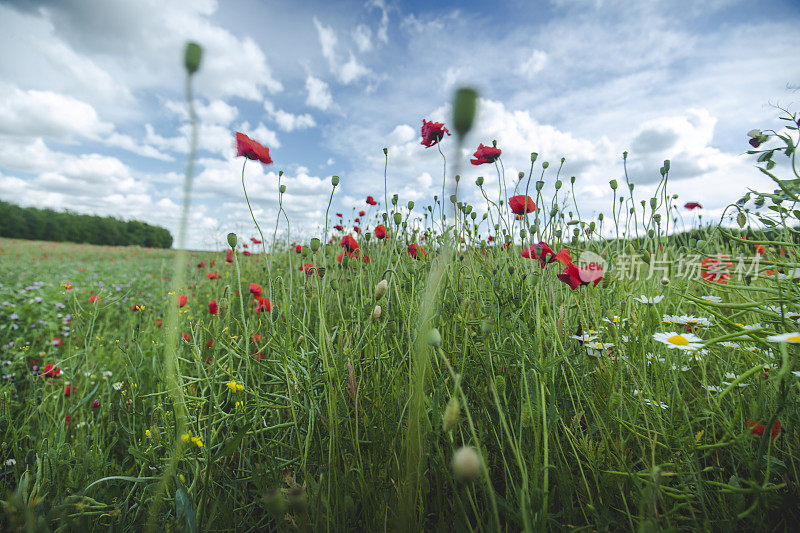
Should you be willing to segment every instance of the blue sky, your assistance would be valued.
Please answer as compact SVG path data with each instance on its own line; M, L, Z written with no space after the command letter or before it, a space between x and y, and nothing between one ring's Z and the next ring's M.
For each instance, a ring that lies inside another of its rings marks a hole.
M202 124L189 245L194 248L220 248L228 231L254 235L239 181L241 165L232 148L234 131L242 131L271 148L273 166L247 165L248 190L262 224L272 229L277 213L277 170L285 171L286 206L297 241L316 233L323 224L332 173L342 177L331 212L365 208L365 196L383 197L383 147L389 147L389 194L399 193L402 205L413 199L418 213L441 188L441 156L418 143L422 118L448 122L451 93L460 85L476 86L482 96L477 124L467 141L468 153L457 154L451 137L441 144L451 165L458 159L465 163L480 142L499 141L509 185L519 170L529 171L531 151L555 165L565 156L563 176L576 175L576 193L584 219L610 209L609 179L622 177L621 153L629 151L629 169L640 200L654 187L663 159L672 159L672 191L684 200L704 203L706 217L717 217L749 187L768 187L745 155L748 129L777 127L775 104L792 105L799 96L786 85L800 85L796 30L800 17L797 1L744 2L724 0L689 2L570 1L485 3L356 1L314 2L116 0L68 1L0 1L0 194L0 198L24 204L141 219L175 231L188 132L183 95L182 48L189 38L205 46L204 62L196 78L197 102ZM472 184L478 175L485 175L490 198L498 193L493 167L462 167L466 196L481 212L484 202ZM548 188L556 177L547 173Z

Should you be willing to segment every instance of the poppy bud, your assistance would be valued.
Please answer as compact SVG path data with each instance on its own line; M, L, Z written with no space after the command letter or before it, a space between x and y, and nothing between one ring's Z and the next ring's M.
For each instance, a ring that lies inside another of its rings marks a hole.
M435 347L441 345L441 335L437 328L431 328L426 334L425 338L427 343L431 346Z
M380 305L376 305L372 312L371 319L373 322L378 320L379 319L380 319L382 313L382 309Z
M609 183L612 190L616 190L618 185L616 180L612 179Z
M383 149L384 154L387 155L388 155L388 149L389 148L385 147Z
M315 237L310 240L309 246L312 251L312 252L316 252L319 250L320 246L321 243L319 239Z
M632 193L634 191L635 185L634 183L629 183L629 189Z
M519 234L520 234L520 238L524 240L525 239L527 235L527 231L523 228L521 228Z
M571 176L570 180L572 185L574 185L575 181L576 181L576 177L575 176Z
M547 169L549 166L549 162L545 161L544 163L543 161L542 167L543 169Z
M383 297L386 292L388 288L388 282L386 279L382 279L376 286L375 291L375 300L379 300Z
M521 180L525 177L525 173L523 171L519 171L518 175L518 179Z
M398 212L395 212L393 217L394 219L395 224L399 225L402 221L402 214Z
M476 180L476 185L479 187L483 186L484 180L483 176L479 176Z
M192 42L188 42L185 47L184 60L185 67L189 75L194 74L199 68L202 55L202 48L196 43Z
M442 426L444 431L447 432L457 424L460 413L460 406L456 397L452 397L447 404L443 417L443 422Z
M599 213L598 216L598 220L602 222L604 218L604 217L603 213Z
M535 184L537 191L541 191L543 188L545 183L543 182L545 181L537 181Z
M473 221L476 220L477 216L477 213L475 212L471 212L470 215Z
M281 185L279 189L279 190L281 194L285 193L286 189L286 187L285 185Z
M652 239L654 237L655 233L653 229L649 229L651 230L648 230L648 237Z
M480 457L473 447L464 446L455 452L451 461L451 465L454 475L459 481L468 482L477 478L480 473Z
M332 279L330 283L331 290L338 291L338 282L336 279Z
M669 172L670 168L670 160L665 160L663 165L665 170L665 172Z
M338 186L340 180L338 176L334 175L331 179L331 182L334 187Z
M654 221L657 223L659 223L661 220L661 215L660 213L656 213L653 217Z
M455 178L456 183L459 183L461 178L461 177L458 173L457 175L456 173Z
M413 201L409 201L407 205L407 206L409 210L413 210L414 206L415 205Z
M742 228L746 225L747 218L746 215L742 212L740 212L737 217L737 222L741 229Z
M457 134L461 137L465 136L470 130L473 124L476 112L478 94L474 89L468 88L459 88L455 94L453 108L453 127Z
M394 194L392 198L392 204L396 206L398 202L399 198L398 194Z
M555 183L555 189L559 191L562 186L562 182L559 180L558 179Z
M450 196L450 202L452 203L456 203L457 198L455 194L454 194Z
M236 247L237 243L237 237L235 233L229 233L227 236L227 241L229 245L232 249Z
M651 209L655 209L657 205L657 198L653 197L651 198L650 199L650 203Z

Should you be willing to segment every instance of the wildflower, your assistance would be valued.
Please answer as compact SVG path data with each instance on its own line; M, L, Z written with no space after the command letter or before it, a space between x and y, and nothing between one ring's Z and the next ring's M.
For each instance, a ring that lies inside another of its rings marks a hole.
M121 382L116 382L112 384L112 388L117 391L121 390L123 386L123 383Z
M344 248L349 252L353 252L359 248L358 242L350 235L345 235L340 242L340 246Z
M250 239L253 244L257 245L262 243L262 241L257 239L253 237L250 238Z
M190 336L186 333L185 332L182 336L182 338L186 343L190 342Z
M191 438L191 442L195 444L198 448L202 448L203 447L203 443L201 438L196 436L192 436Z
M145 309L145 305L143 304L134 304L132 307L132 311L135 312L143 311Z
M357 226L354 226L353 230L358 234L361 234L361 228ZM358 222L358 219L356 219L356 222Z
M221 275L217 272L208 272L207 274L206 272L206 277L210 280L216 279L220 279Z
M451 465L454 475L459 481L466 482L476 479L480 472L481 460L476 450L472 447L464 446L459 449L454 453L451 461Z
M248 137L247 135L237 132L236 134L237 156L243 156L253 160L257 160L265 164L270 164L273 162L270 157L269 149Z
M180 295L176 297L175 296L174 300L177 306L182 308L186 305L188 301L188 297L185 295Z
M718 386L710 385L706 385L706 389L710 392L720 392L720 388Z
M377 205L377 203L372 196L367 196L366 201L367 204L373 206Z
M244 387L244 386L240 384L233 380L226 384L229 389L234 393L243 391Z
M204 262L200 261L202 262L197 263L196 267L199 268L204 268L206 266Z
M366 212L364 210L360 210L362 211L359 211L359 217L362 217L366 215Z
M95 295L91 295L89 298L89 302L92 303L96 303L100 301L99 297Z
M218 313L218 305L216 301L217 300L211 300L208 304L208 310L211 315L217 315Z
M146 437L151 438L151 431L148 429L146 429L145 434Z
M501 150L495 147L489 147L485 146L481 143L476 151L473 155L474 159L470 160L473 165L479 165L487 163L493 163L501 156Z
M244 402L242 401L236 401L234 406L236 410L243 409L244 407Z
M733 263L729 261L722 262L730 257L722 254L716 257L706 257L701 260L701 277L707 281L724 284L730 279L730 274L727 272L734 267Z
M75 389L74 388L69 381L65 384L64 395L65 397L69 397L73 391Z
M214 346L215 342L216 341L212 338L211 338L206 342L206 346L207 348L211 348Z
M386 279L382 279L376 286L375 291L375 300L379 300L383 297L386 292L388 288L388 282Z
M61 368L52 364L48 364L44 367L42 375L46 377L53 378L57 378L61 373Z
M654 304L658 303L664 299L664 295L659 295L651 297L647 297L646 295L640 295L642 296L633 298L633 300L645 304Z
M416 243L411 243L407 248L408 253L415 259L421 259L425 255L423 250L421 246Z
M65 416L65 426L69 426L71 421L72 416L68 414L68 415Z
M770 342L779 343L800 344L800 332L793 332L791 333L787 333L769 336L765 339Z
M656 400L648 399L642 399L642 400L645 404L655 406L660 408L664 410L668 409L669 407L667 404L660 402Z
M535 258L539 260L541 268L543 268L548 264L557 261L561 262L564 266L568 266L572 260L569 250L565 248L556 253L544 242L540 242L524 249L521 253L522 257L531 259Z
M258 313L263 311L267 312L271 312L271 301L266 297L262 297L260 296L254 299L255 308L255 312Z
M261 342L263 338L261 334L258 334L256 333L252 335L251 340L252 343L257 344Z
M700 203L696 202L687 202L684 206L685 209L689 210L693 210L697 208L698 208L702 209L703 207Z
M703 347L702 339L691 333L681 334L674 332L668 332L666 333L657 333L653 334L654 340L661 342L670 348L682 350L697 350Z
M531 197L524 195L518 195L510 198L508 204L514 214L518 215L522 215L536 211L536 204Z
M5 466L15 466L16 464L16 460L12 458L8 459L4 462Z
M302 252L302 246L298 244L299 245L295 245L295 252L299 254L300 253Z
M722 298L718 296L711 295L708 295L700 297L705 300L717 303L721 303L722 302Z
M63 284L62 282L62 286L65 290L69 291L73 289L73 285L68 282L64 282Z
M186 443L190 442L191 438L191 433L186 433L181 435L181 440L185 443Z
M249 291L253 296L253 297L257 298L261 296L263 292L263 290L261 286L255 283L250 283L249 287Z
M251 254L252 253L247 250L244 250L242 253L242 255L246 256L250 256Z
M309 263L305 263L299 267L299 271L300 270L304 272L308 275L315 274L316 270L313 264Z
M751 434L758 436L763 436L765 429L765 427L761 424L759 420L750 420L745 422L745 425L751 429ZM781 427L781 422L777 419L770 431L770 436L774 441L779 435Z
M562 273L557 275L557 278L563 282L568 284L573 291L583 285L587 285L593 281L595 287L599 283L603 276L603 268L597 263L591 263L584 267L576 267L573 263L569 263Z
M340 218L343 218L343 214L341 213L336 213L336 216Z
M343 226L338 224L336 225L334 225L333 228L338 231L343 231Z
M101 405L99 400L94 400L92 404L92 407L95 408L95 409L100 407L100 405Z
M61 346L62 344L62 339L59 337L53 337L52 342L53 345L56 346Z
M384 225L380 224L374 228L374 234L377 239L384 239L386 235L386 229Z
M421 129L422 140L421 144L427 147L433 146L442 140L445 134L450 135L450 133L443 123L439 123L430 121L430 122L423 119L423 125Z

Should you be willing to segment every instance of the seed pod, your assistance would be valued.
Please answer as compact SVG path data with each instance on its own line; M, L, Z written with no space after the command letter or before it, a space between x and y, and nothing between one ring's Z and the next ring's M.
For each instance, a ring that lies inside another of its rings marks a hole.
M185 67L189 75L194 74L199 68L202 56L202 48L196 43L192 42L188 42L185 48L184 61Z
M237 238L236 234L231 232L227 236L227 241L229 245L234 250L237 244Z
M476 450L472 447L464 446L455 452L451 461L451 465L455 478L462 482L468 482L477 478L480 473L481 460Z
M315 237L310 240L309 246L312 251L312 252L316 252L319 250L321 243L319 239Z
M380 319L382 313L382 309L380 305L376 305L372 313L371 318L373 322L378 320L379 319Z
M440 345L442 340L441 335L437 328L431 328L426 334L425 338L427 343L431 346L435 347Z
M383 297L386 292L388 288L388 282L386 279L382 279L376 286L375 291L375 300L379 300Z
M338 186L340 180L339 176L334 175L331 179L331 182L334 187Z
M402 214L398 212L395 212L394 215L394 220L395 224L399 225L402 221Z
M446 432L453 428L458 421L460 414L460 406L456 397L452 397L447 404L443 417L443 430Z
M476 113L478 93L474 89L468 88L459 88L455 94L453 108L453 127L457 134L462 137L471 129Z

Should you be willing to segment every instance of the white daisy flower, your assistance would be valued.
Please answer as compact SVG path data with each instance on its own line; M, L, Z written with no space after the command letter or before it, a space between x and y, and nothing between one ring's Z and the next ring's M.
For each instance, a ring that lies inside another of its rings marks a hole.
M717 386L711 385L707 385L706 388L709 392L720 392L720 388Z
M102 375L105 377L108 377L112 376L113 373L110 371L103 371Z
M651 297L645 295L641 295L641 296L632 298L633 300L644 304L654 304L658 303L664 299L664 295L659 295Z
M657 333L653 334L654 340L661 342L670 348L690 351L697 350L703 347L702 339L691 333L685 333L681 334L674 332L668 332L664 333Z
M800 332L792 332L776 335L769 336L765 339L770 342L779 343L800 344Z
M701 350L694 350L688 352L688 360L691 362L699 362L703 360L703 356L707 354L707 350L699 349Z
M581 341L585 343L589 342L594 341L599 338L597 335L589 335L585 333L581 336L573 335L569 338Z
M729 341L725 341L719 343L721 346L731 348L740 348L740 346L738 343Z
M746 331L747 330L759 329L763 327L761 323L759 322L751 325L743 325L743 327Z
M662 409L668 409L669 407L667 404L660 402L656 400L646 399L641 400L648 405L659 407Z
M651 353L646 354L646 356L647 362L655 361L661 363L665 362L665 358L656 355Z
M118 391L119 390L123 387L123 383L121 382L116 382L112 384L112 387L113 389Z
M722 298L718 296L710 295L706 295L701 297L702 299L713 302L717 303L721 303L722 302Z
M622 318L616 315L612 317L614 318L603 317L603 321L606 322L613 324L617 324L621 325L625 324L628 320L627 318Z
M671 367L673 371L680 370L684 372L690 370L690 367L686 365L678 366L679 365L673 363Z
M16 464L16 460L12 458L10 459L8 459L4 462L5 466L15 466Z

